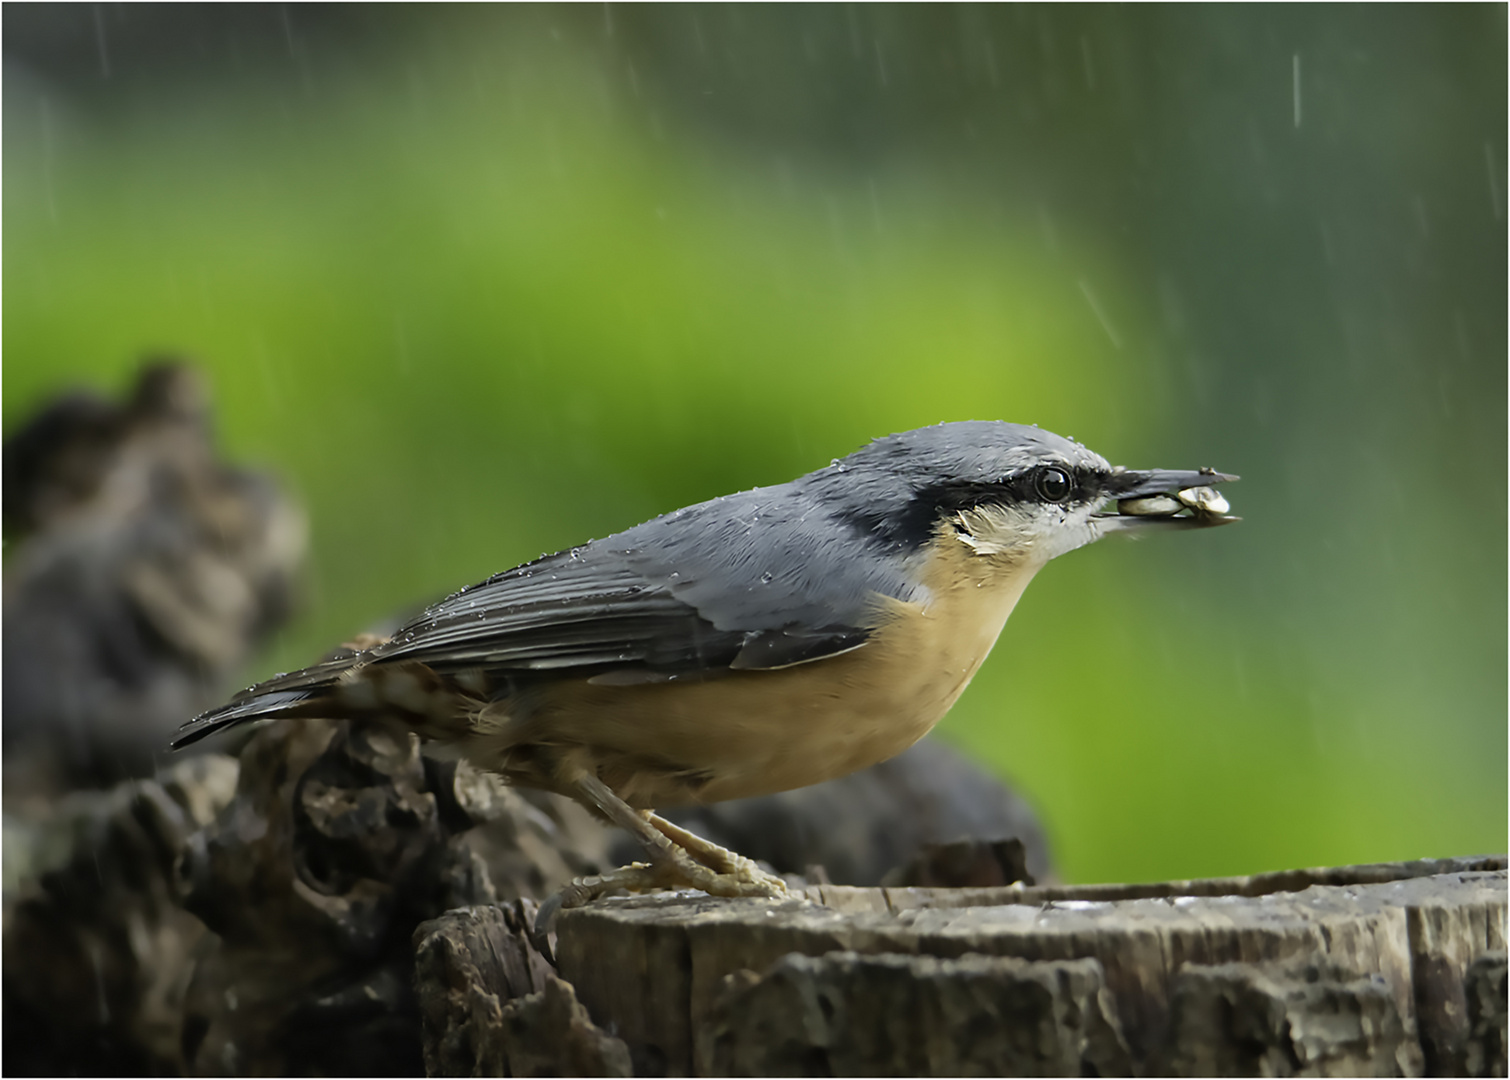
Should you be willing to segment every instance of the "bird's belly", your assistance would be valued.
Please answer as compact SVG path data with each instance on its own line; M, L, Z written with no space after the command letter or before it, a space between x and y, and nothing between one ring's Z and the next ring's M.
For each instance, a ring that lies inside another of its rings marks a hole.
M630 804L644 807L697 801L710 802L761 795L814 784L866 768L900 753L928 732L950 708L984 660L1032 573L1031 568L978 585L968 574L963 580L936 580L927 605L895 602L882 625L863 647L841 655L777 670L737 672L704 681L628 686L595 686L580 682L560 684L548 694L528 725L549 743L582 748L588 766Z

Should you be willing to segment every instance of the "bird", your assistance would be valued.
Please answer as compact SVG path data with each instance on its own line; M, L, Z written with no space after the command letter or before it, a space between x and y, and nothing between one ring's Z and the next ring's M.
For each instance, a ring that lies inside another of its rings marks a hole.
M939 722L979 670L1029 581L1050 560L1113 533L1202 528L1238 521L1214 486L1239 479L1214 470L1121 469L1075 441L1033 426L997 421L950 422L882 437L795 480L714 498L497 574L440 600L389 636L356 640L315 665L263 681L183 725L172 744L177 749L237 724L281 717L362 720L417 734L513 784L565 794L637 838L648 859L573 882L543 905L540 918L618 889L694 888L713 895L780 897L788 893L783 878L658 816L654 808L752 797L816 784L878 764L911 746Z

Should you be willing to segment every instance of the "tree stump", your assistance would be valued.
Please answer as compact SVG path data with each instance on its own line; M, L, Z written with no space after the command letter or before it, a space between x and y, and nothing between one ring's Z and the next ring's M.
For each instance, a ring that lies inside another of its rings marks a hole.
M609 900L562 913L558 927L560 970L598 1025L625 1040L640 1075L1079 1073L1109 1074L1440 1075L1503 1070L1505 948L1507 876L1503 857L1324 869L1245 878L1130 886L903 889L810 888L802 898L779 902L668 894Z

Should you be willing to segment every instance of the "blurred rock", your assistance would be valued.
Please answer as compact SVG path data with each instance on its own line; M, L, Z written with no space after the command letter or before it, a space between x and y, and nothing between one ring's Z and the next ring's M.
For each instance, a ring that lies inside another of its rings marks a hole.
M948 843L925 845L912 860L890 871L880 883L885 887L968 888L998 887L1019 883L1030 886L1037 882L1026 870L1026 848L1021 840L1014 838L1006 840L960 840Z
M1039 884L1055 880L1044 832L1029 804L999 780L938 740L926 739L895 758L858 773L815 786L764 797L696 807L661 809L667 818L707 838L789 874L806 874L809 868L821 866L832 884L878 886L890 872L913 862L926 847L960 841L1020 841L1023 847L1022 870ZM616 835L613 858L620 863L643 856L629 838Z
M181 1072L182 1004L195 954L206 936L202 923L179 906L174 871L175 857L192 833L208 823L231 798L237 775L236 761L218 754L179 761L158 779L127 782L105 792L76 792L42 818L6 818L4 949L4 1072L8 1075L149 1075Z
M191 1072L220 1074L413 1075L423 1071L419 1002L414 993L416 927L450 909L547 894L575 875L601 869L606 833L577 804L551 795L528 799L467 765L440 763L420 754L416 740L373 728L314 720L268 724L246 744L236 797L213 825L191 838L181 866L185 905L212 929L187 993L184 1026L185 1067Z
M82 392L55 400L4 443L4 514L8 542L3 629L5 777L8 801L22 791L106 785L122 778L150 776L174 727L220 698L227 680L261 640L287 617L305 544L304 516L266 476L227 466L214 455L207 391L196 373L181 364L159 363L144 369L128 401L119 405Z

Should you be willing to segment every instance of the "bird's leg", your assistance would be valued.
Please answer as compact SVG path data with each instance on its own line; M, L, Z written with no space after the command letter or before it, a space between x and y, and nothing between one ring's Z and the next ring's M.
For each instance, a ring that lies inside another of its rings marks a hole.
M574 782L581 800L594 806L612 822L629 832L644 848L653 863L671 857L674 841L657 829L619 797L594 774L586 774Z
M689 887L720 896L786 896L785 882L760 870L753 861L699 837L650 812L636 812L595 775L588 774L575 783L584 798L636 838L647 851L649 866L634 865L601 876L607 884L595 896L610 888L666 888Z
M715 896L784 898L789 893L783 879L760 870L754 861L705 840L648 811L636 812L595 775L588 774L574 782L581 800L599 809L610 821L628 831L645 849L650 862L633 864L598 875L576 879L564 889L547 899L536 914L536 945L549 955L543 943L556 914L563 908L577 907L616 889L639 891L654 889L694 888Z

